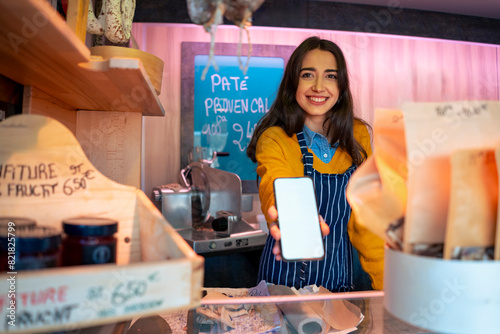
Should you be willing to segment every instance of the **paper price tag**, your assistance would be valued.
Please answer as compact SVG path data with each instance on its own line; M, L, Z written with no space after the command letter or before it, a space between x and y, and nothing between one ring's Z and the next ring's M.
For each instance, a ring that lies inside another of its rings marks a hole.
M4 277L0 284L0 291L9 291L9 278L17 280L12 297L5 293L0 298L1 314L1 328L10 331L16 331L34 328L75 328L90 321L117 318L132 317L142 313L148 313L178 307L189 304L191 297L191 266L189 262L178 261L167 265L160 263L146 263L128 266L98 266L103 269L77 267L79 268L48 270L37 275L33 272L26 275L21 274ZM15 309L8 309L14 299ZM61 275L53 275L57 270ZM45 274L50 271L50 276Z

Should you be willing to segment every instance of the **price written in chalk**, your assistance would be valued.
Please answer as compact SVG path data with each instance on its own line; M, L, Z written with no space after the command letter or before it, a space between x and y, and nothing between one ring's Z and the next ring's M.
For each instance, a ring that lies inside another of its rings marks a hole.
M108 300L114 306L121 306L136 297L141 297L146 293L148 285L146 280L132 280L127 282L118 284L111 290L102 286L91 287L88 292L87 297L89 301L99 301Z
M148 298L147 294L150 283L155 282L160 274L156 272L146 277L139 279L128 279L120 278L112 284L105 286L93 286L88 289L87 296L88 302L92 304L96 310L99 317L114 316L119 308L123 308L124 313L149 308L153 306L158 306L162 303L161 300L149 300L152 296ZM148 299L145 302L144 298Z
M233 124L233 130L238 134L237 139L233 139L233 144L237 145L238 148L240 152L244 152L245 151L247 146L245 144L241 144L244 139L250 140L253 134L256 124L252 124L249 120L247 123L246 132L242 125L241 125L237 123Z

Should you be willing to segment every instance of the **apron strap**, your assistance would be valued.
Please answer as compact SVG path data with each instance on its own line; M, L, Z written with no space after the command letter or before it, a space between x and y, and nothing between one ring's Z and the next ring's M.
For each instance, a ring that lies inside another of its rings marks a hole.
M296 134L297 136L302 155L302 160L304 167L304 175L312 177L313 167L313 154L308 151L308 147L303 133L302 131Z

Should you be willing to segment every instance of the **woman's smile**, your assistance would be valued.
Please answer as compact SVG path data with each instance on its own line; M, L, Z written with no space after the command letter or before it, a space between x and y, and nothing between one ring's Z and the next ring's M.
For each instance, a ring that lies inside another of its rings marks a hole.
M329 97L320 97L312 96L308 96L308 99L312 101L314 103L318 103L320 104L325 102L328 98Z

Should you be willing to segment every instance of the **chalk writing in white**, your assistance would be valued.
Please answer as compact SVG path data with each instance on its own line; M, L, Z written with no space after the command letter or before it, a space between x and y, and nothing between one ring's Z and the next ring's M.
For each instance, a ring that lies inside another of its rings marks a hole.
M222 89L222 91L230 91L232 85L235 91L241 91L248 90L246 80L250 77L246 76L241 81L241 78L236 76L230 76L229 79L225 76L221 76L218 74L213 74L211 77L211 81L212 93L214 93L216 88L218 87Z
M223 133L222 129L224 124L228 122L225 116L217 116L216 119L216 123L208 124L204 124L201 133L207 135L218 135ZM226 128L225 125L224 128Z
M233 144L237 145L239 150L242 152L246 149L246 145L242 145L242 141L245 136L248 140L252 137L256 124L252 124L249 120L247 123L246 136L243 128L240 124L236 123L233 124L233 130L239 134L239 139L237 139L233 140Z

